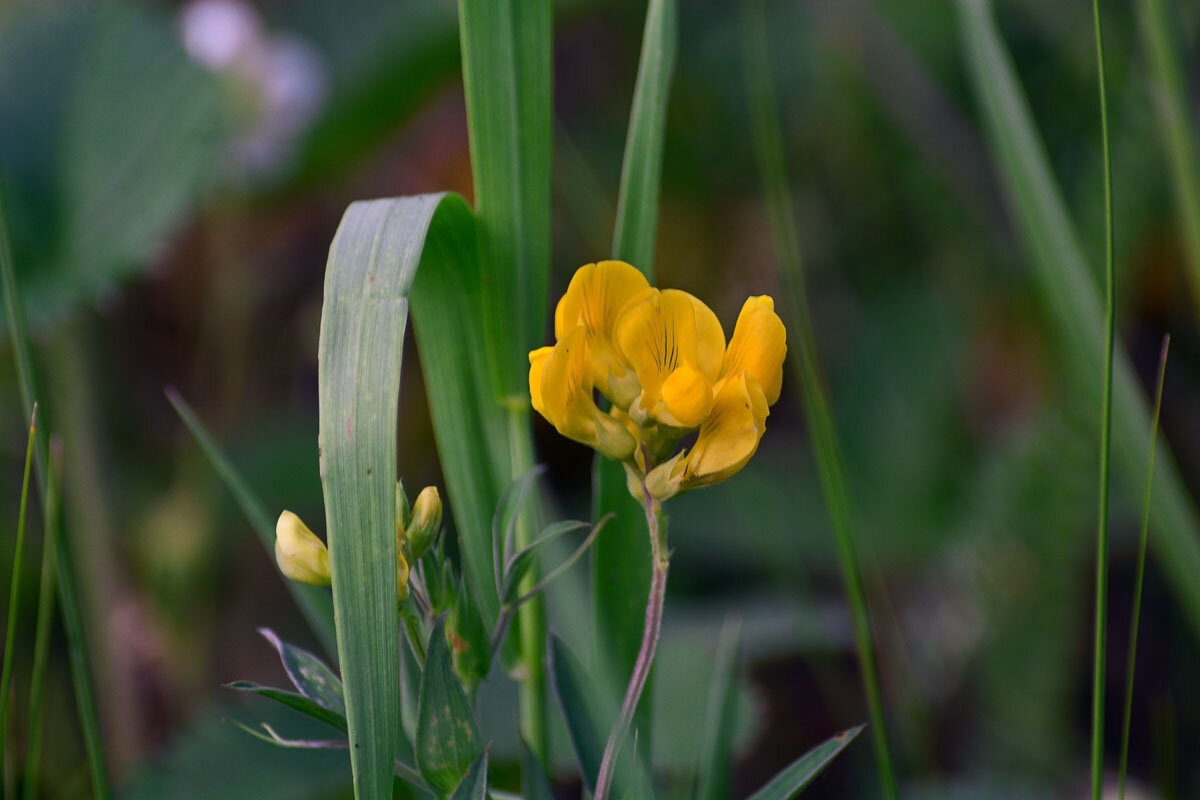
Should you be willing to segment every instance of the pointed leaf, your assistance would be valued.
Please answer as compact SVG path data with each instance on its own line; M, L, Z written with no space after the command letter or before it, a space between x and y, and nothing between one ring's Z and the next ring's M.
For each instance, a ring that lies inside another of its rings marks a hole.
M861 725L838 734L814 748L786 768L761 789L747 800L789 800L812 781L865 727Z
M486 749L476 759L451 796L451 800L486 800L487 796L488 755Z
M541 764L522 739L520 748L521 752L522 786L524 800L554 800L553 790Z
M732 739L735 725L737 660L740 648L741 619L731 618L724 623L720 634L710 687L704 735L698 764L699 790L696 800L718 800L731 796Z
M536 556L544 546L570 532L589 527L589 523L578 521L563 521L547 526L535 541L512 554L505 562L501 593L501 603L508 604L516 599L521 581L535 563Z
M473 762L484 750L476 720L467 697L452 668L445 636L445 616L439 618L430 636L420 695L416 741L418 767L427 784L447 794L457 786Z
M303 695L276 688L264 686L250 681L236 681L226 684L226 688L254 693L280 703L324 723L345 733L348 729L345 718L342 714L329 709L310 698Z
M282 641L274 632L267 628L260 628L259 633L277 650L284 668L289 678L300 692L325 708L345 716L344 690L341 681L323 661L311 653L303 649Z

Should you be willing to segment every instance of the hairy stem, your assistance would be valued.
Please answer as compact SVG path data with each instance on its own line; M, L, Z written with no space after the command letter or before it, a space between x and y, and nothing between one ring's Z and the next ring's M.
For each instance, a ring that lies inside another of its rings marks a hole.
M660 635L669 560L665 547L660 537L657 503L651 496L643 481L643 503L651 542L652 572L642 642L619 714L606 744L597 780L594 800L606 800L611 787L617 759L648 678Z

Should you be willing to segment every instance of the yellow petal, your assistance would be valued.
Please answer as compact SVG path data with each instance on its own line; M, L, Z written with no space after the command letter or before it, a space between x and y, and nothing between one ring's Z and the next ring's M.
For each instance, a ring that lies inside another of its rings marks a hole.
M710 403L712 384L719 375L720 354L724 353L724 335L719 323L710 310L688 293L676 290L643 292L624 308L614 328L614 339L618 354L631 365L642 388L641 396L629 407L638 422L648 417L673 427L693 427L703 414L693 419L691 412ZM686 368L672 385L671 398L673 406L684 411L684 418L677 417L663 401L663 385L681 368Z
M691 428L699 425L709 413L713 403L712 388L706 378L698 369L685 364L671 373L662 385L662 398L668 412L678 423L677 427Z
M537 349L529 353L530 368L529 375L529 386L532 405L534 409L544 416L547 417L542 398L542 377L545 365L554 348L549 346Z
M636 267L621 261L610 260L585 265L577 270L556 309L555 320L555 337L560 339L578 325L583 325L589 334L589 339L599 337L606 340L610 338L613 325L621 309L628 300L650 286L645 277Z
M712 411L702 424L696 443L688 455L683 478L683 488L692 488L722 481L741 470L754 454L765 430L765 420L769 412L765 395L756 378L745 372L726 380L714 401Z
M782 363L787 350L786 343L786 333L783 323L775 312L772 298L766 295L747 299L739 315L732 338L725 356L724 375L730 377L742 372L752 375L761 386L768 405L772 405L778 400L782 381Z
M646 279L635 267L620 261L603 261L581 267L572 279L555 312L555 336L560 339L578 325L582 325L587 333L591 376L595 386L619 406L626 406L638 390L629 386L632 374L617 356L612 343L612 329L623 307L633 298L650 287Z
M319 586L328 586L331 582L329 554L325 545L303 522L295 513L284 510L278 519L276 529L275 553L278 566L285 576L297 582Z

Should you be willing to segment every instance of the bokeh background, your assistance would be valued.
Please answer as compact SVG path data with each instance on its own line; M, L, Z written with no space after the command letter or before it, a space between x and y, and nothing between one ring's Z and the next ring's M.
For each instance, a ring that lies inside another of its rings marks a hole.
M63 443L65 491L108 754L123 798L348 797L345 754L275 751L227 723L279 718L277 711L221 688L239 677L278 683L283 673L257 627L316 648L269 557L163 395L172 385L186 398L270 507L323 519L316 455L316 351L325 256L342 211L354 199L447 190L472 195L454 4L448 0L206 0L141 3L0 2L0 169L21 286L33 322L44 395ZM1000 182L968 78L957 10L951 0L789 0L768 3L770 56L817 340L852 486L893 745L907 798L1059 798L1086 792L1098 405L1070 391L1057 342ZM744 619L745 662L736 786L743 796L808 747L866 718L854 664L851 628L796 387L786 382L758 458L734 481L672 502L670 529L674 555L658 684L655 747L668 785L694 761L717 630L730 613ZM745 296L781 291L748 119L738 4L719 0L681 2L678 58L668 120L656 265L660 284L689 290L711 305L729 329ZM1174 336L1162 425L1187 486L1200 487L1200 342L1145 43L1132 9L1107 3L1121 345L1148 388L1165 331ZM578 265L607 256L645 5L624 0L562 0L555 5L554 297ZM1090 4L997 0L996 14L1097 281L1103 244L1102 173ZM1200 797L1200 642L1153 557L1148 568L1131 750L1132 797ZM1108 761L1115 765L1140 496L1114 483ZM42 796L83 797L88 785L61 633L56 633ZM8 343L0 360L0 574L10 574L25 432ZM409 487L441 482L416 355L410 341L401 398L400 471ZM588 517L591 454L540 426L537 440L560 515ZM871 748L864 736L804 796L876 797ZM1167 0L1192 118L1200 107L1200 5ZM25 558L14 698L26 697L39 564ZM497 737L511 730L512 700L499 691L484 698ZM9 713L13 764L22 752L23 699ZM581 595L589 570L579 567L556 596ZM571 627L582 618L564 610L553 624ZM564 792L572 791L564 747Z

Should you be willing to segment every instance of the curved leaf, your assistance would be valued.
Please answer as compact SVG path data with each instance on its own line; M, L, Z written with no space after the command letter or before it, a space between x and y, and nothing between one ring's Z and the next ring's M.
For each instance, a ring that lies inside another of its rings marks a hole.
M814 748L783 770L765 786L751 796L748 800L790 800L806 786L866 727L861 725L842 732Z
M341 681L323 661L311 653L303 649L282 641L274 632L267 628L260 628L259 632L277 651L288 677L300 692L323 707L344 716L345 712L344 691Z
M465 693L453 671L445 635L445 616L438 620L430 636L420 695L416 741L418 769L429 785L445 793L454 789L484 749L475 717Z

